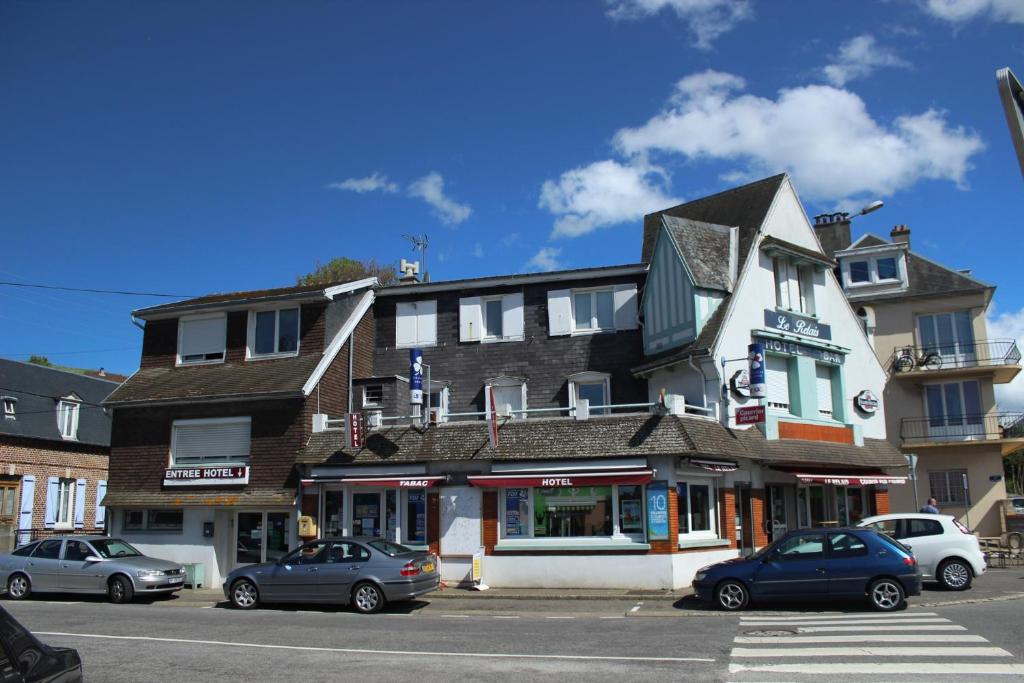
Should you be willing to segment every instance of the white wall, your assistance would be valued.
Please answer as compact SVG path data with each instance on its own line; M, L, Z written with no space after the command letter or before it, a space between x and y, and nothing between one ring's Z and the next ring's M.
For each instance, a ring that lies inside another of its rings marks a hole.
M219 588L226 572L220 565L214 538L204 538L202 532L203 522L214 521L215 510L206 508L186 508L183 512L183 528L181 533L134 531L122 531L123 517L120 510L112 510L111 534L129 542L145 555L181 563L203 563L205 571L205 588ZM218 536L229 530L225 527L215 529Z

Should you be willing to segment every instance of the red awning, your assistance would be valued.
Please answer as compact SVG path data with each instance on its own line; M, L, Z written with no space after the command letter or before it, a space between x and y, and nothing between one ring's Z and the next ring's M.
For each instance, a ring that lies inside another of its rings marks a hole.
M541 474L534 473L526 474L504 474L469 476L469 483L475 486L482 487L563 487L598 486L617 484L647 484L653 479L654 471L649 469L632 469L626 470L581 473L577 472L556 472Z
M826 473L813 473L795 472L795 476L803 483L820 483L841 486L906 484L908 478L904 476L892 476L881 473L869 473L847 474L830 472Z
M448 478L444 476L426 476L411 475L403 477L350 477L311 479L302 479L302 485L311 485L317 483L340 483L348 485L361 486L407 488L423 488L436 486Z

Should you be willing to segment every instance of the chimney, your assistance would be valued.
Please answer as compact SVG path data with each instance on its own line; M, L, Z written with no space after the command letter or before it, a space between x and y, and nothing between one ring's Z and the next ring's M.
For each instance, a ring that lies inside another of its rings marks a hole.
M852 244L849 213L844 212L818 214L814 219L814 229L823 250L830 257L834 257L835 252L848 248Z
M104 368L102 367L98 369L97 375L100 377L106 377L106 373Z
M419 261L409 262L404 259L401 259L399 268L402 272L402 274L399 278L399 283L404 285L411 284L415 284L419 282Z
M905 243L909 249L910 243L910 229L904 224L894 226L890 234L892 243Z

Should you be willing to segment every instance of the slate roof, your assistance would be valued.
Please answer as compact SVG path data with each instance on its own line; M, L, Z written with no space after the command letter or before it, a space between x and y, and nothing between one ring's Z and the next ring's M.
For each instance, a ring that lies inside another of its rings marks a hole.
M610 277L622 274L635 275L645 272L645 264L630 263L624 264L530 273L520 273L447 280L388 285L377 290L378 296L392 296L442 290L505 285L513 286L524 283L536 283L561 280L569 280L578 275L582 277L600 277L605 274Z
M229 363L188 367L162 367L141 369L107 398L105 404L114 406L142 401L149 402L192 400L214 400L227 397L245 397L260 398L300 396L303 385L309 378L322 358L318 353L289 358L251 362Z
M343 280L333 282L255 290L209 294L170 303L153 306L133 311L133 315L144 318L151 315L172 313L180 309L190 309L198 306L265 299L272 299L307 294L313 295L331 287L348 283L354 280Z
M809 260L816 262L822 265L835 268L836 264L835 260L825 255L817 250L811 249L771 236L766 236L759 245L762 250L769 250L773 248Z
M697 337L690 343L678 348L674 348L655 355L648 356L643 363L631 368L631 372L635 375L640 375L660 367L674 364L689 357L707 354L714 344L725 318L729 300L732 295L726 295L713 314L705 323Z
M0 435L6 435L63 442L68 441L61 437L57 425L56 406L61 397L75 394L82 400L79 415L77 443L102 446L110 446L111 417L98 405L119 385L115 382L33 364L0 358L0 396L16 398L15 419L8 419L0 414Z
M660 217L669 235L678 248L697 287L701 288L731 292L733 286L732 275L729 265L730 261L731 228L727 226L717 225L675 216L663 214Z

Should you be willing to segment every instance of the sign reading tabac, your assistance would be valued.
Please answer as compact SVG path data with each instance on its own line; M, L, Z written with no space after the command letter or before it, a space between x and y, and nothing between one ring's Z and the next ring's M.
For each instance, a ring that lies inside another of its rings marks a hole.
M199 466L197 467L175 467L166 469L163 482L163 486L201 486L224 485L243 485L248 483L249 477L249 466Z
M814 318L777 310L765 309L764 314L765 326L770 329L792 333L811 338L825 340L831 340L831 329L829 325L820 322Z

